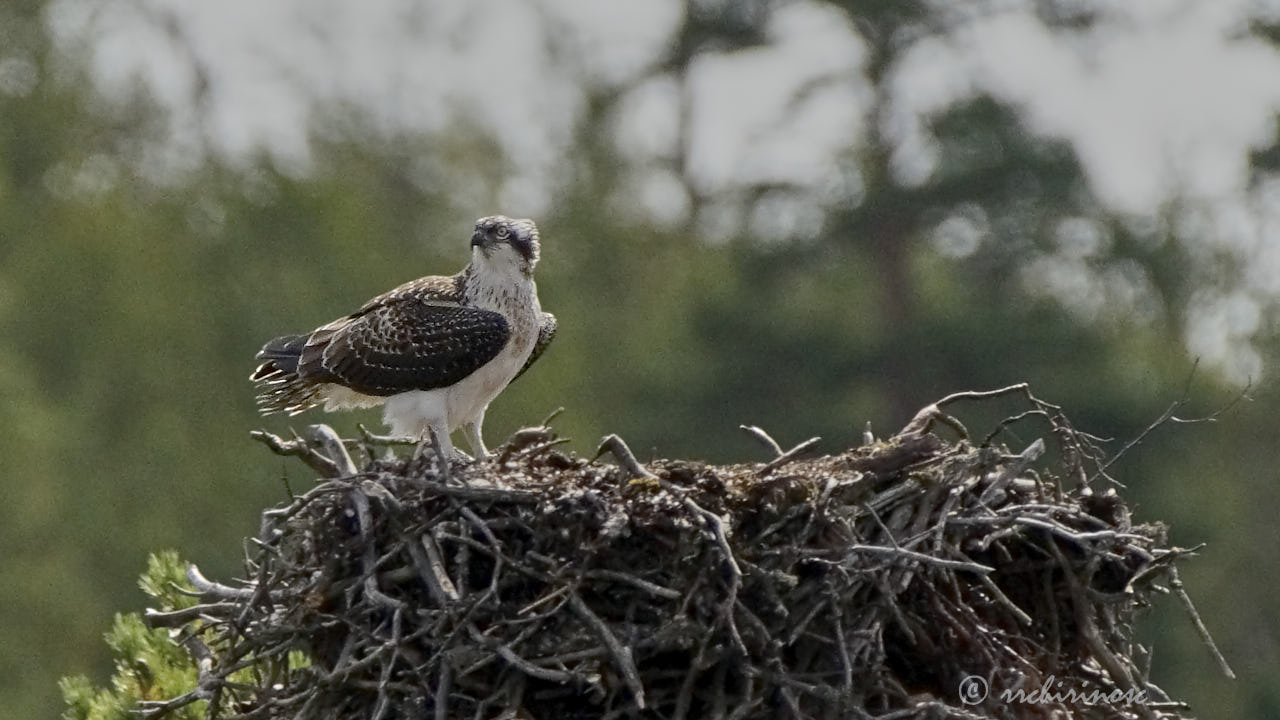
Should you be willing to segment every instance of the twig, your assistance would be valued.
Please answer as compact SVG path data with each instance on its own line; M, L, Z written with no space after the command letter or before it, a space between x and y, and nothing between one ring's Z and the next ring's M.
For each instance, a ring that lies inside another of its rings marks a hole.
M782 455L783 451L778 443L765 431L758 426L746 425L740 425L739 428L745 431L772 452L775 458Z
M349 477L357 474L357 469L342 441L336 433L330 426L323 424L314 424L307 427L307 439L311 442L318 444L323 449L323 453L332 464L339 477Z
M406 547L419 574L438 605L444 607L459 600L458 592L449 577L438 546L429 534L425 533L420 536L420 543L408 542Z
M1180 578L1176 567L1170 566L1170 572L1171 578L1170 585L1191 619L1196 631L1218 664L1225 677L1235 680L1237 676L1221 653L1187 593Z
M950 427L963 439L969 439L969 433L962 423L957 419L940 411L940 403L935 403L921 409L903 429L899 431L898 436L923 436L928 433L934 422L939 422Z
M1145 536L1135 533L1128 533L1109 530L1078 532L1052 521L1027 515L1020 516L974 517L956 517L947 519L947 525L979 526L996 525L1020 525L1047 530L1053 534L1081 545L1087 545L1088 541L1121 539L1132 540L1146 540Z
M452 666L448 663L442 663L435 688L434 702L435 706L435 720L446 720L449 716L449 695L452 683Z
M448 486L435 483L430 483L419 488L419 492L426 498L439 497L445 497L458 500L494 504L516 504L521 505L536 504L539 500L539 492L509 488L496 488L452 485Z
M756 477L764 477L774 470L787 464L813 449L821 439L820 437L813 437L803 442L802 442L769 462L756 472Z
M611 434L602 438L601 442L591 462L599 459L606 452L611 453L623 469L627 471L630 477L637 478L655 479L658 477L646 469L637 461L634 455L624 441L617 434Z
M434 427L428 427L428 433L431 447L433 448L437 464L437 468L441 485L445 486L449 485L451 478L451 461L446 455L443 449L443 444Z
M578 678L572 673L541 667L530 662L519 655L507 645L485 635L479 631L473 623L467 623L467 631L471 636L472 640L492 649L510 664L531 677L552 682L564 684L575 682Z
M1105 462L1094 475L1089 478L1090 483L1100 475L1106 477L1106 471L1130 451L1141 443L1153 432L1168 422L1187 424L1214 422L1242 400L1249 399L1248 393L1251 385L1248 385L1223 406L1209 415L1188 419L1178 418L1175 413L1190 401L1189 394L1190 376L1187 385L1180 398L1169 405L1161 415ZM1194 375L1195 367L1190 371Z
M994 572L994 568L973 562L950 560L897 547L890 547L875 545L853 544L846 549L850 554L857 553L899 557L904 559L948 569L968 571L982 575Z
M1023 627L1032 627L1035 623L1034 619L1010 599L998 585L987 575L980 575L980 579L984 586L996 601L1012 614ZM1056 610L1052 602L1049 609Z
M541 422L540 426L549 428L552 422L566 411L564 406L561 406L550 412Z
M216 707L215 699L223 682L222 678L214 675L212 671L214 661L213 654L205 644L196 635L187 635L180 643L189 653L197 669L197 685L193 690L165 702L159 703L144 701L138 704L143 711L142 716L147 720L156 720L175 710L200 700L209 700L212 707Z
M350 490L350 497L355 508L359 530L363 542L362 563L364 578L362 583L365 595L372 602L390 610L397 611L404 609L404 603L385 594L378 588L377 581L375 547L371 538L372 517L367 496L362 489L353 486Z
M250 432L251 438L266 445L271 451L278 455L297 457L323 477L329 478L338 477L342 475L333 461L317 452L300 438L290 441L286 441L279 437L264 430L255 430Z
M365 443L370 445L389 446L416 446L421 440L416 438L385 435L379 435L372 432L363 424L359 423L356 428L361 435L361 440ZM344 443L349 444L354 441L344 441Z
M644 690L630 648L622 645L604 621L586 605L577 592L570 591L568 601L571 608L592 629L608 648L634 697L637 707L642 710L646 707Z
M1001 473L983 492L979 498L979 503L987 503L1001 490L1024 471L1029 466L1043 455L1045 448L1042 438L1038 438L1015 457L1013 461L1006 465Z
M950 394L932 404L940 408L944 407L954 402L962 400L987 399L1020 393L1029 396L1029 384L1024 382L988 391L964 391Z
M1126 691L1135 687L1135 678L1129 673L1129 669L1117 657L1101 636L1094 618L1092 609L1086 599L1084 589L1088 584L1088 577L1083 581L1076 576L1072 564L1068 561L1055 541L1050 540L1046 544L1062 569L1072 601L1078 631L1095 658L1116 684ZM1153 712L1139 704L1137 709L1144 717L1154 718ZM1090 577L1093 571L1088 570Z
M594 569L586 572L583 577L592 578L606 578L624 582L657 596L671 600L678 600L683 596L680 592L642 579L631 574L605 569Z
M148 628L167 627L180 627L192 621L207 616L228 615L241 608L239 604L232 602L218 602L214 603L197 605L182 609L164 612L149 608L145 610L143 619Z
M502 447L501 452L498 456L498 463L502 464L521 454L531 457L536 456L552 447L569 442L569 438L556 438L550 428L543 426L536 426L519 429L513 433Z
M846 698L851 698L853 691L853 664L849 654L848 643L843 622L843 608L837 597L834 601L830 601L826 604L831 608L836 635L835 640L837 644L841 661L842 681L842 689Z
M199 594L213 596L223 600L247 600L254 596L255 588L236 588L211 581L205 578L196 565L189 563L186 568L186 577Z
M688 496L682 489L666 480L657 479L663 488L680 498L683 505L702 518L709 526L730 573L730 583L727 595L722 606L721 614L726 622L735 647L741 655L747 655L747 650L738 629L734 615L739 591L741 587L743 574L726 534L723 521L720 516L702 507Z

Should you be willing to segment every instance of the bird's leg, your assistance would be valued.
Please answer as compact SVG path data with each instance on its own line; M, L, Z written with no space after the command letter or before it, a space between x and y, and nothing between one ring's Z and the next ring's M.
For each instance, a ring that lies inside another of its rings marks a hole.
M430 425L434 430L445 456L452 460L460 460L464 462L472 462L473 458L463 451L454 446L451 441L451 434L447 429L447 423L443 423ZM468 433L468 438L470 441L470 436Z
M483 410L480 415L475 419L462 425L462 429L476 458L480 460L488 459L491 456L483 441L481 427L483 419Z
M466 455L459 450L452 444L450 434L447 429L440 428L436 428L436 434L445 457L452 459L469 459Z

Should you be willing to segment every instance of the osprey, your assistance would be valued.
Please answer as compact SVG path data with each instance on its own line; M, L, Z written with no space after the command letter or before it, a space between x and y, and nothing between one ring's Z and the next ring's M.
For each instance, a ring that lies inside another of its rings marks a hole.
M263 414L283 412L293 415L323 403L325 411L384 406L384 420L395 435L425 438L433 429L447 457L458 456L450 440L450 433L461 426L477 459L489 456L480 429L490 402L541 355L556 333L556 317L541 310L533 272L539 258L539 234L533 220L494 216L478 219L471 241L471 262L454 276L429 276L410 281L365 303L358 311L320 327L309 334L282 336L268 342L256 356L263 361L250 377L260 390L257 400Z

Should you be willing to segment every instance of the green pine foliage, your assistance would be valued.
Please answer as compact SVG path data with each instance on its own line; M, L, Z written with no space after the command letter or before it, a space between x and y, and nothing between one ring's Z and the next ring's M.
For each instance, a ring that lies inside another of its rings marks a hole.
M149 629L138 613L116 614L111 630L104 636L115 658L115 670L109 687L98 688L84 675L63 678L59 684L67 707L63 716L65 720L136 720L135 710L142 701L161 701L180 696L196 687L197 671L192 659L170 636L166 629ZM150 555L146 572L140 578L139 585L164 611L190 607L196 601L181 591L186 584L183 573L184 563L173 550ZM197 701L174 711L169 717L179 720L197 720L204 717L204 701Z
M65 703L64 720L136 720L144 703L170 702L196 689L199 678L196 664L182 642L186 637L161 627L150 628L140 613L116 614L111 630L104 636L114 658L114 670L109 687L97 687L84 675L65 677L58 683ZM156 610L164 612L194 607L197 603L185 576L186 564L175 551L165 551L149 556L146 572L140 577L139 586L152 600ZM302 651L290 651L285 663L248 657L243 659L244 667L228 676L232 686L238 681L259 685L263 677L283 678L289 673L310 667L310 658ZM164 717L179 720L204 720L207 702L203 700L176 702ZM218 629L201 627L198 633L200 641L214 647L227 639ZM231 709L238 699L232 691L215 698L223 711Z

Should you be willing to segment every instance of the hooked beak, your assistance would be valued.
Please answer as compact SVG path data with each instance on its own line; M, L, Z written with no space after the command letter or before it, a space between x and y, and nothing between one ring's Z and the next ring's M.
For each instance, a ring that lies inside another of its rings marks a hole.
M473 234L471 241L471 247L484 247L487 243L487 237L482 231L478 230Z

